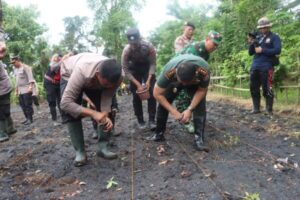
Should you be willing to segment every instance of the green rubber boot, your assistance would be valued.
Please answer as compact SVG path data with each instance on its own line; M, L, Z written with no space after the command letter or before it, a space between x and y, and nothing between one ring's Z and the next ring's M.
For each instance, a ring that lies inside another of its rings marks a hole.
M8 134L7 134L6 130L5 121L4 120L0 120L0 142L2 142L8 140L9 140Z
M74 165L77 167L83 166L83 165L87 164L87 156L85 151L84 142L83 132L82 125L81 121L77 121L75 122L68 122L68 130L70 135L71 141L75 150L76 154L74 162Z
M8 135L11 135L17 132L17 131L14 126L13 120L12 120L11 116L5 120L6 131Z
M111 133L109 132L104 132L101 125L98 125L97 129L98 133L98 144L97 155L106 159L116 159L118 155L117 154L112 152L108 150L108 144Z

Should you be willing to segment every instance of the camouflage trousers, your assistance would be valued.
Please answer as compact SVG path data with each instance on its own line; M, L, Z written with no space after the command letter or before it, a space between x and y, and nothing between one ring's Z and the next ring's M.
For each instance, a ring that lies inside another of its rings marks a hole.
M187 109L191 102L192 98L188 93L186 89L185 88L181 90L180 90L178 95L175 100L175 104L178 111L181 112L182 112Z

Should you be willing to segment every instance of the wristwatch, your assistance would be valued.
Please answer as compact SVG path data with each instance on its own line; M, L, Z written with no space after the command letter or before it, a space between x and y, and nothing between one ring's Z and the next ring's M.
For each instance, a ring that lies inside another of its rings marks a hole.
M190 106L188 106L187 110L188 110L192 112L193 112L193 108Z

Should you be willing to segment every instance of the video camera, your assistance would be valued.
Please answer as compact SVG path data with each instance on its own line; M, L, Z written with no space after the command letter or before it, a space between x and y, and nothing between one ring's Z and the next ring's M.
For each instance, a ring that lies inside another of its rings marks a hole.
M260 34L258 32L254 31L253 32L249 32L247 33L248 37L252 38L254 41L253 43L255 47L259 47L260 45L259 41L260 39Z

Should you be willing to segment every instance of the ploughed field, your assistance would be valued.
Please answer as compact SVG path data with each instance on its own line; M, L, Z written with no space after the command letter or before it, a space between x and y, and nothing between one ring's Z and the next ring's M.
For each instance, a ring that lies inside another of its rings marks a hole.
M300 146L300 122L299 118L276 113L271 119L263 113L255 115L246 114L250 110L239 104L221 101L210 98L207 103L206 140L210 148L209 153L194 151L193 142L193 135L187 133L182 125L169 118L168 127L166 134L166 142L155 143L143 140L153 133L149 130L142 130L137 129L130 96L122 96L118 98L119 104L119 110L116 121L116 131L122 134L118 137L111 137L110 149L120 154L117 160L106 160L96 156L97 140L92 139L93 127L90 119L86 118L83 120L85 135L85 143L88 156L88 164L79 168L73 166L74 152L65 125L54 125L50 118L47 104L43 102L40 112L34 114L34 122L30 127L20 124L24 119L23 114L18 107L13 107L12 113L18 132L10 137L9 141L0 143L0 199L22 200L43 199L98 199L143 200L154 199L161 200L236 199L260 197L260 199L300 199ZM143 109L146 111L146 102Z

